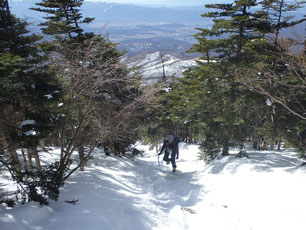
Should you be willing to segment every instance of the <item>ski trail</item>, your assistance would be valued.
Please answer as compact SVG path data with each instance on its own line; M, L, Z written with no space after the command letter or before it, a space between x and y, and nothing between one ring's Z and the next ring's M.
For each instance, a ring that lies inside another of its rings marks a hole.
M160 166L158 163L156 154L152 150L151 152L146 149L144 158L139 158L136 162L136 170L138 181L138 183L142 188L145 195L150 198L150 203L151 211L146 214L155 220L156 224L152 229L159 230L169 230L173 229L178 230L184 230L189 229L186 220L186 215L192 215L182 209L185 208L189 208L195 205L199 201L199 197L203 190L203 186L198 183L199 172L204 169L204 163L197 161L198 149L199 148L189 149L183 145L181 145L180 159L176 162L178 167L176 172L172 172L172 167L160 161ZM189 167L190 164L197 167Z

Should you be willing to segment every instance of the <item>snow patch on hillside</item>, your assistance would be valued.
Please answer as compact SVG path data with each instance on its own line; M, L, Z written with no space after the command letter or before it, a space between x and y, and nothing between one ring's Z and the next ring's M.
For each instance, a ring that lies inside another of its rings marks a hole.
M179 78L183 77L183 72L188 69L188 68L197 64L195 58L188 58L181 56L174 52L167 53L165 52L158 51L150 53L146 53L129 58L124 58L123 61L125 63L131 68L136 66L140 67L139 74L143 76L143 80L148 84L152 84L157 82L162 79L163 75L163 65L164 67L165 75L169 80L173 76Z

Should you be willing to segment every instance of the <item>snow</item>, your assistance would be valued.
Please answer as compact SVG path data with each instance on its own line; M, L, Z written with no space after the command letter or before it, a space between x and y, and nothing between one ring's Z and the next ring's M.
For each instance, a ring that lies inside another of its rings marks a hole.
M53 98L54 97L50 94L45 95L43 96L45 97L49 100Z
M148 84L153 84L159 81L163 75L163 70L165 70L165 73L168 78L174 75L178 78L182 77L185 70L192 66L196 65L196 60L193 58L188 59L181 57L176 54L172 54L162 53L163 59L162 63L161 52L160 51L144 54L139 55L130 59L126 58L121 61L125 63L131 68L137 66L141 67L138 72L144 77L144 81Z
M36 134L35 130L28 130L30 131L26 131L24 134L27 136L35 136Z
M149 150L148 146L138 144L137 148L144 151L144 157L138 157L133 159L118 157L106 157L101 150L97 149L94 154L94 158L88 162L85 171L74 174L66 183L57 202L51 201L49 206L41 206L32 202L12 209L0 204L0 230L58 229L65 230L97 230L101 229L116 230L198 230L206 229L213 230L269 230L273 229L282 230L292 229L297 230L305 229L306 221L305 207L306 203L305 193L306 189L306 168L301 166L302 161L293 150L269 151L257 151L247 148L249 158L237 158L233 155L216 160L209 165L205 165L203 161L198 160L199 146L180 143L180 157L177 161L178 169L174 174L171 170L171 166L164 163L158 164L156 150ZM42 155L43 162L52 160L51 154ZM65 203L66 200L80 199L76 205ZM237 153L238 149L231 149L231 153Z
M20 129L24 128L23 127L23 126L28 125L35 125L36 123L36 121L34 120L25 120L21 122L19 126Z
M267 106L271 106L272 104L271 100L270 99L266 99L266 104Z
M166 92L170 92L172 89L171 87L165 87L163 90Z

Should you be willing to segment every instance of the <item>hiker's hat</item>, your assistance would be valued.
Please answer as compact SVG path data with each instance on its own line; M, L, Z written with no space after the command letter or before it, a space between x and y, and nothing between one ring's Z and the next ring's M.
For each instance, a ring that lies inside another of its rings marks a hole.
M174 136L172 135L168 135L167 139L169 142L173 142L174 140Z

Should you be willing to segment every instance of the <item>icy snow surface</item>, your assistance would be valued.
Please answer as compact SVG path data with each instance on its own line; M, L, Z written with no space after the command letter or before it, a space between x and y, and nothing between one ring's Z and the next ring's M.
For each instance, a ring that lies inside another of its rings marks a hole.
M144 150L144 157L138 157L133 160L124 158L107 157L99 150L95 151L94 158L88 162L86 170L73 175L66 183L57 202L51 201L49 206L41 206L35 203L31 203L11 209L0 204L0 230L133 230L238 230L304 230L306 225L306 179L306 167L300 167L301 161L293 151L283 150L279 152L268 151L256 152L252 150L248 150L249 158L237 159L233 156L225 157L207 166L203 161L197 161L198 146L180 143L180 158L177 162L178 168L177 172L173 173L170 166L163 163L159 166L155 150L151 150L146 146L138 145L139 149ZM76 205L68 204L64 200L80 199Z
M20 129L22 129L24 125L35 125L36 123L36 121L34 120L25 120L21 122L19 126Z
M36 135L36 131L34 130L28 130L30 131L26 131L24 134L27 136L35 136Z
M54 97L50 94L45 95L43 96L45 97L49 100L53 98Z

